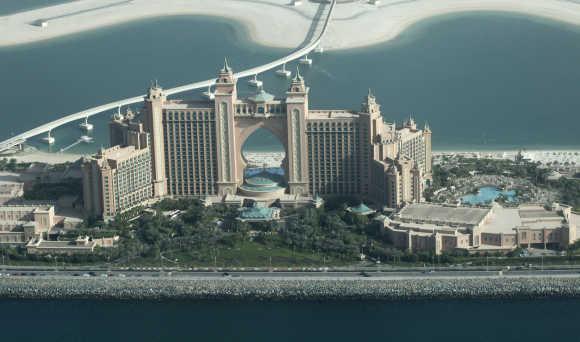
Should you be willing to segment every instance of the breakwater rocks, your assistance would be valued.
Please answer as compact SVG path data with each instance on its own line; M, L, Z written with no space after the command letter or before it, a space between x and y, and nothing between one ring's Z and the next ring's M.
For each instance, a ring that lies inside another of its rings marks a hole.
M527 277L429 278L405 279L366 278L362 279L286 278L282 279L248 278L213 279L209 278L174 279L170 278L89 278L67 277L58 278L46 277L9 277L0 279L0 298L57 299L61 298L122 299L149 299L153 300L174 299L213 300L389 300L443 298L513 298L562 297L580 297L580 277Z

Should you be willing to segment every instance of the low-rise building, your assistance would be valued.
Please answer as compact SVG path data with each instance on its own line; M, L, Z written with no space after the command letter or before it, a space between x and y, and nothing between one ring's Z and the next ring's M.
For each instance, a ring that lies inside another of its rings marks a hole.
M516 208L505 208L497 204L493 205L493 218L490 223L483 227L481 233L481 244L483 248L491 246L506 249L512 249L516 247L565 248L576 240L576 228L571 227L569 219L564 216L561 208L555 207L549 210L538 204L531 204L521 205Z
M423 251L430 251L437 254L459 248L469 248L474 242L473 232L479 232L480 228L489 218L492 209L460 207L431 204L422 204L416 203L408 205L390 218L384 216L381 221L392 243L398 248L414 252Z
M54 206L45 204L23 204L21 205L4 205L0 206L0 244L6 244L13 245L24 244L34 237L40 236L46 233L57 224L58 219L55 215Z
M9 201L22 197L24 193L24 183L20 182L10 181L0 181L0 204L3 204Z
M379 219L395 247L415 252L420 251L428 251L436 254L459 249L471 252L509 251L519 247L564 248L577 240L579 215L571 211L569 207L559 205L549 210L540 205L530 204L513 208L503 207L496 203L491 207L483 208L461 207L431 204L410 204L390 217L383 217Z
M86 254L93 253L96 247L107 248L115 247L119 237L93 239L88 237L89 236L79 237L73 241L52 241L44 240L41 236L31 240L26 246L27 252L30 254L64 254L68 255L77 254Z

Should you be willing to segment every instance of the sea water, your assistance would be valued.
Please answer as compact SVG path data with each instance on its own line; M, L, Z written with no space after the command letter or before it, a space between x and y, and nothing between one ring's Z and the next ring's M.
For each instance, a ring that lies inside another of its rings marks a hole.
M428 120L433 132L434 149L555 148L579 148L580 104L580 32L578 28L546 20L536 20L523 16L492 13L474 13L434 18L417 24L393 41L366 48L313 54L314 65L301 68L309 87L311 108L358 108L370 87L376 95L386 120L400 123L412 114L420 126ZM0 119L0 140L62 116L108 102L145 93L151 81L157 79L164 88L214 77L226 56L236 71L268 62L288 53L291 49L271 49L247 40L247 33L243 26L222 19L199 17L169 17L129 23L43 42L0 49ZM68 152L90 152L108 144L108 121L113 111L89 119L95 124L93 144L77 144ZM53 131L57 143L50 149L57 151L76 142L80 138L79 121ZM272 135L259 133L249 138L248 149L281 150L281 143ZM267 91L282 97L290 82L270 72L261 76ZM253 93L244 79L238 82L242 96ZM38 136L30 140L31 144L47 149ZM198 98L203 89L181 96ZM286 65L293 71L295 65Z
M121 302L86 300L42 301L38 300L0 301L0 318L3 341L27 341L41 339L46 342L55 341L224 341L256 342L263 341L334 341L338 342L367 341L474 341L515 342L577 341L577 313L580 301L576 299L544 299L540 300L463 300L399 302L295 302L216 302L210 303L181 301L143 302Z

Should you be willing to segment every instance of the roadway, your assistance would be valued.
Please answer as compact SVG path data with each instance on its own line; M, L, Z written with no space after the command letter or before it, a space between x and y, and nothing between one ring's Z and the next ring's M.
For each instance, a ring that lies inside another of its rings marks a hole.
M234 271L221 269L216 271L206 268L202 268L195 270L177 270L157 268L132 268L120 269L86 268L30 267L6 267L0 267L0 278L15 277L47 277L54 278L97 277L106 278L110 277L123 278L166 278L192 280L201 279L333 279L358 279L381 280L420 279L432 278L439 279L484 278L496 277L515 278L537 278L546 277L569 278L580 278L580 270L576 268L536 269L509 269L495 270L475 269L461 270L448 268L436 270L400 269L384 271L374 270L366 270L340 271L312 269L298 269L294 271L280 270L275 271L264 268L241 271Z
M17 145L21 144L30 138L50 131L58 127L72 122L81 120L106 111L142 102L146 94L137 96L120 100L84 110L73 114L68 115L12 137L4 141L0 142L0 152L7 150ZM324 3L319 6L325 6L326 15L324 20L315 20L313 23L314 27L313 32L318 33L312 35L312 40L288 55L266 64L262 65L236 73L235 77L239 79L259 74L273 69L298 59L306 55L314 50L319 45L327 31L336 4L336 0L331 0L329 5ZM168 89L164 91L168 96L199 89L204 89L215 85L215 79L210 79ZM322 22L322 26L318 25Z

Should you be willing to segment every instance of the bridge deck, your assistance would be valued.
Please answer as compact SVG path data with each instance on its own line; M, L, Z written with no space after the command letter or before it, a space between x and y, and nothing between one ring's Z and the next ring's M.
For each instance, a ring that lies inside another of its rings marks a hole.
M0 142L0 152L11 148L23 142L27 139L52 130L53 129L71 122L87 118L100 113L120 107L142 102L145 96L145 94L113 102L84 110L80 112L68 115L15 136L4 141ZM235 77L239 79L265 72L297 59L307 54L315 49L320 43L329 25L334 8L336 4L336 0L331 0L330 5L324 4L319 5L328 9L319 34L314 34L312 41L288 55L266 64L242 71L235 74ZM193 90L206 88L215 84L215 78L198 82L164 90L167 95L172 95ZM317 31L320 20L315 23Z

